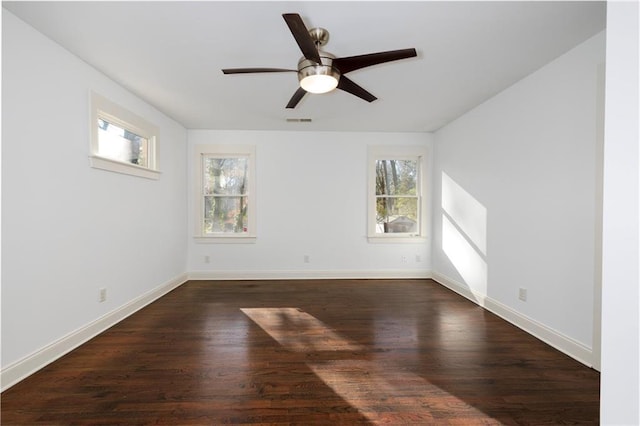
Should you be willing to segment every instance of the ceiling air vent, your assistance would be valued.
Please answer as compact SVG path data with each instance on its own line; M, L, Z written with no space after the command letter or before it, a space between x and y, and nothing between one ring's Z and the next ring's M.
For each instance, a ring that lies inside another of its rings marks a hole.
M287 118L286 121L289 122L310 123L313 120L310 118Z

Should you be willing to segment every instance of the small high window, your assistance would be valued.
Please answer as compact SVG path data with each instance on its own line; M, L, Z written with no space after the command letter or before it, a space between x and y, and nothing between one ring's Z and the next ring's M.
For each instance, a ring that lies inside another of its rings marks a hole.
M132 132L116 124L110 122L103 118L98 118L98 155L104 157L123 162L137 165L148 168L149 162L149 139Z
M157 151L158 128L140 117L99 95L92 93L91 100L91 167L153 179L159 178Z

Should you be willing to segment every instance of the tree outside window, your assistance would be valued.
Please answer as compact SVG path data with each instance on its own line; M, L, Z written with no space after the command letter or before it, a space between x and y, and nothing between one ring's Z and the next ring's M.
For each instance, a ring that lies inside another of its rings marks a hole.
M195 240L202 243L254 243L256 239L256 161L255 147L248 145L212 145L194 145L194 208Z
M203 218L204 234L231 233L246 233L248 229L247 203L248 199L247 187L248 183L248 159L242 157L222 158L203 156L203 181L204 211Z
M367 182L367 240L371 243L397 243L419 244L427 242L427 235L429 228L427 213L429 195L426 191L428 187L427 177L429 173L429 154L427 145L373 145L368 147Z
M419 213L418 180L419 166L418 159L378 159L375 164L376 221L376 233L418 233Z

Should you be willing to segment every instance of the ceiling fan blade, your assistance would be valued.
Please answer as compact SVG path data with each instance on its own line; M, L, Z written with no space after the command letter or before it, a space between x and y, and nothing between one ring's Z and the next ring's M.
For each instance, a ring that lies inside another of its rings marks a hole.
M387 62L408 58L417 56L416 50L413 48L408 49L396 50L340 58L333 59L333 66L339 69L342 74L355 70L374 65Z
M274 68L234 68L230 69L222 69L223 74L233 74L254 73L259 73L282 72L297 72L297 70L288 69Z
M343 75L341 75L339 80L337 88L354 95L368 102L371 102L377 99L376 97Z
M304 97L307 92L303 89L299 87L294 94L287 105L286 104L286 108L292 109L296 107L300 100Z
M303 54L306 58L320 65L321 60L315 43L311 37L299 14L290 13L282 15L286 22L292 34Z

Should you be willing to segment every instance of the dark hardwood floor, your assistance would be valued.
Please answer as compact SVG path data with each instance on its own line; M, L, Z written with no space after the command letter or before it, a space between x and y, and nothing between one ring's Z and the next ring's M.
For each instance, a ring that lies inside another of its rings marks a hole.
M1 394L2 425L140 424L199 425L238 424L289 425L414 424L518 424L522 425L597 424L599 417L599 374L430 280L354 280L296 281L191 281Z

